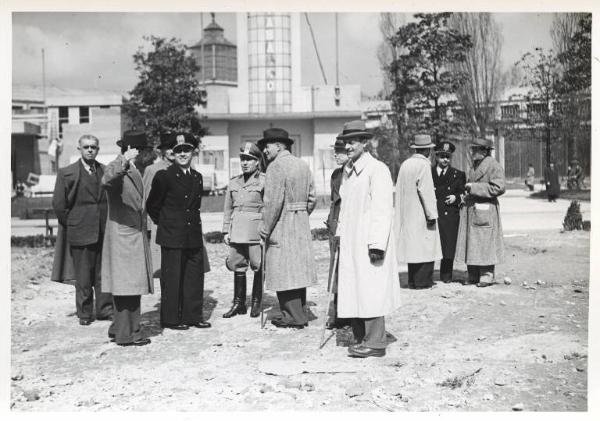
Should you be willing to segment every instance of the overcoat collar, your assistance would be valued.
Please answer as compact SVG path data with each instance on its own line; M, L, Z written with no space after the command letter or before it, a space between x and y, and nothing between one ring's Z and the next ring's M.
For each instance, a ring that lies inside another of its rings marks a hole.
M369 152L365 151L351 166L347 165L345 168L349 176L354 172L358 176L366 167L370 163L373 158Z
M127 175L131 180L133 184L140 194L142 197L143 195L143 183L141 174L138 169L134 165L130 165L130 166L127 172Z
M291 155L291 154L287 149L277 153L279 154L275 157L274 161L286 156Z
M427 161L429 165L431 165L431 161L429 157L425 157L425 156L419 153L414 153L409 159L411 158L416 159L421 159Z

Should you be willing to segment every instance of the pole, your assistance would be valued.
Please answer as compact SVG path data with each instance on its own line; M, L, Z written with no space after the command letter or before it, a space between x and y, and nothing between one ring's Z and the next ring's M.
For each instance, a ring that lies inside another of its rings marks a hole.
M203 13L201 11L200 15L201 25L202 34L201 43L201 72L202 84L202 88L205 89L205 65L204 46L205 42L204 31L203 17Z
M334 291L333 284L335 275L337 271L338 262L339 254L339 244L335 250L333 267L330 276L329 280L328 297L327 304L323 312L323 325L320 339L319 344L319 351L323 347L324 343L323 342L324 340L327 321L327 315L333 296L333 289Z
M336 69L336 86L339 86L339 42L338 21L338 13L335 13L335 47Z

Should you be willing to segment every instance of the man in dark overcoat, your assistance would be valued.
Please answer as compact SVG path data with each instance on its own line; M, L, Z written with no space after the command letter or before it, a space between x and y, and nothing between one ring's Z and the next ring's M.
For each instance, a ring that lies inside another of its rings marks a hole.
M432 167L432 176L435 190L438 212L438 224L443 257L441 261L440 270L440 280L446 283L451 282L452 278L453 266L460 216L459 209L466 181L466 177L465 173L451 166L451 157L455 150L455 145L447 141L440 141L434 149L435 153L436 164Z
M545 179L547 195L548 202L556 202L556 200L560 194L560 184L558 171L555 167L555 162L550 162L545 174Z
M56 247L61 249L56 255L54 273L66 258L72 257L76 292L76 310L80 325L89 325L93 318L93 309L94 291L96 296L96 318L99 320L112 318L113 312L112 295L101 292L101 263L103 239L107 215L107 203L106 194L101 185L101 180L105 167L95 159L99 150L99 141L94 135L83 135L78 141L78 149L81 154L81 158L69 166L59 169L57 176L53 198L53 207L59 221L62 237L66 232L66 242L58 241ZM58 275L56 280L64 280L64 275Z
M316 195L309 166L302 160L292 155L288 148L294 143L287 131L279 128L271 128L263 131L263 138L257 142L259 147L264 149L265 157L270 163L266 172L264 192L264 204L260 235L266 244L265 277L266 288L277 292L282 318L273 319L271 323L277 327L300 329L308 325L308 318L303 308L306 300L306 287L316 284L316 275L309 216L316 206Z
M190 327L209 328L211 323L203 321L204 275L203 266L203 238L200 209L203 186L203 181L200 173L191 168L192 153L198 148L198 140L190 133L175 133L177 144L172 148L176 158L173 164L155 175L146 204L149 215L157 226L156 243L161 246L161 307L160 315L162 327L184 331Z
M333 146L333 154L335 162L339 167L335 169L332 173L330 181L330 211L326 223L329 236L330 260L329 275L329 279L333 281L333 285L328 284L328 288L334 293L334 298L330 304L326 326L327 329L339 328L345 325L349 325L349 319L337 319L337 280L338 270L332 274L333 269L335 265L335 253L339 246L339 237L336 236L339 214L341 206L340 187L342 182L344 165L348 162L349 158L346 150L346 143L341 139L337 139Z

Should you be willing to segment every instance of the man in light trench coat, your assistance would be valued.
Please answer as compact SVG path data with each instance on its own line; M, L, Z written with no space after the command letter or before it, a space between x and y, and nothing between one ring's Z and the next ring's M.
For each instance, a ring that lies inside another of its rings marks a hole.
M416 135L414 140L410 147L415 150L414 154L401 164L396 184L395 207L395 222L398 262L408 263L408 288L417 289L430 288L433 284L433 277L434 261L442 259L440 238L437 224L438 212L429 156L434 145L429 135Z
M308 319L303 307L306 301L306 287L316 284L316 275L312 242L309 221L309 216L316 204L315 192L309 167L305 162L291 154L286 148L294 143L285 130L278 128L271 128L264 131L263 136L257 143L260 148L264 148L265 157L270 163L266 172L264 188L264 207L259 232L266 245L265 267L266 289L277 291L282 317L277 319L273 319L271 323L277 327L301 329L308 325Z
M153 292L152 263L147 230L147 216L143 200L144 196L142 176L145 168L153 162L155 155L144 132L127 131L117 143L121 148L121 154L106 166L102 180L102 184L107 191L108 211L102 258L102 291L112 293L114 305L114 318L107 335L119 345L124 346L132 345L139 346L150 343L150 339L144 338L140 328L140 315L141 295Z
M337 138L346 141L346 150L351 161L344 168L344 173L340 188L341 205L336 234L340 237L338 292L337 314L341 318L352 318L352 330L357 343L348 347L349 356L359 358L384 356L387 345L384 316L392 312L400 306L400 286L398 281L393 232L393 184L389 170L385 164L373 158L365 148L372 134L367 131L363 121L357 120L345 124L342 132Z
M498 197L505 192L505 181L504 170L496 160L490 156L493 145L493 140L483 138L475 139L471 145L470 150L473 163L473 167L469 172L465 189L464 205L461 211L456 250L455 261L467 264L469 283L482 287L491 286L494 282L495 265L504 261L504 253L503 234L500 216Z

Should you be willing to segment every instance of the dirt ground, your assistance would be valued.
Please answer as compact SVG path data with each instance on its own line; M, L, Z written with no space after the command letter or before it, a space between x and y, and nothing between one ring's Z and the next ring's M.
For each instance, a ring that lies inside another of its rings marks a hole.
M335 331L322 350L318 350L325 303L328 259L327 241L314 242L320 285L307 291L311 312L319 317L301 331L279 330L269 324L261 331L258 320L245 315L227 319L221 317L231 304L232 276L224 267L225 245L208 244L212 268L206 279L205 312L214 328L183 331L160 331L158 307L160 292L142 298L142 324L153 343L143 347L118 347L107 338L108 321L97 321L88 327L80 326L74 313L74 287L49 281L53 253L51 249L12 249L12 339L11 408L15 411L90 411L113 410L168 411L259 410L434 411L583 411L587 409L589 242L589 232L534 232L506 238L507 262L497 268L499 284L487 288L439 283L430 290L402 290L403 306L385 319L391 342L385 358L349 359L344 345L352 338L346 330ZM270 292L265 299L269 318L279 313L274 295Z

